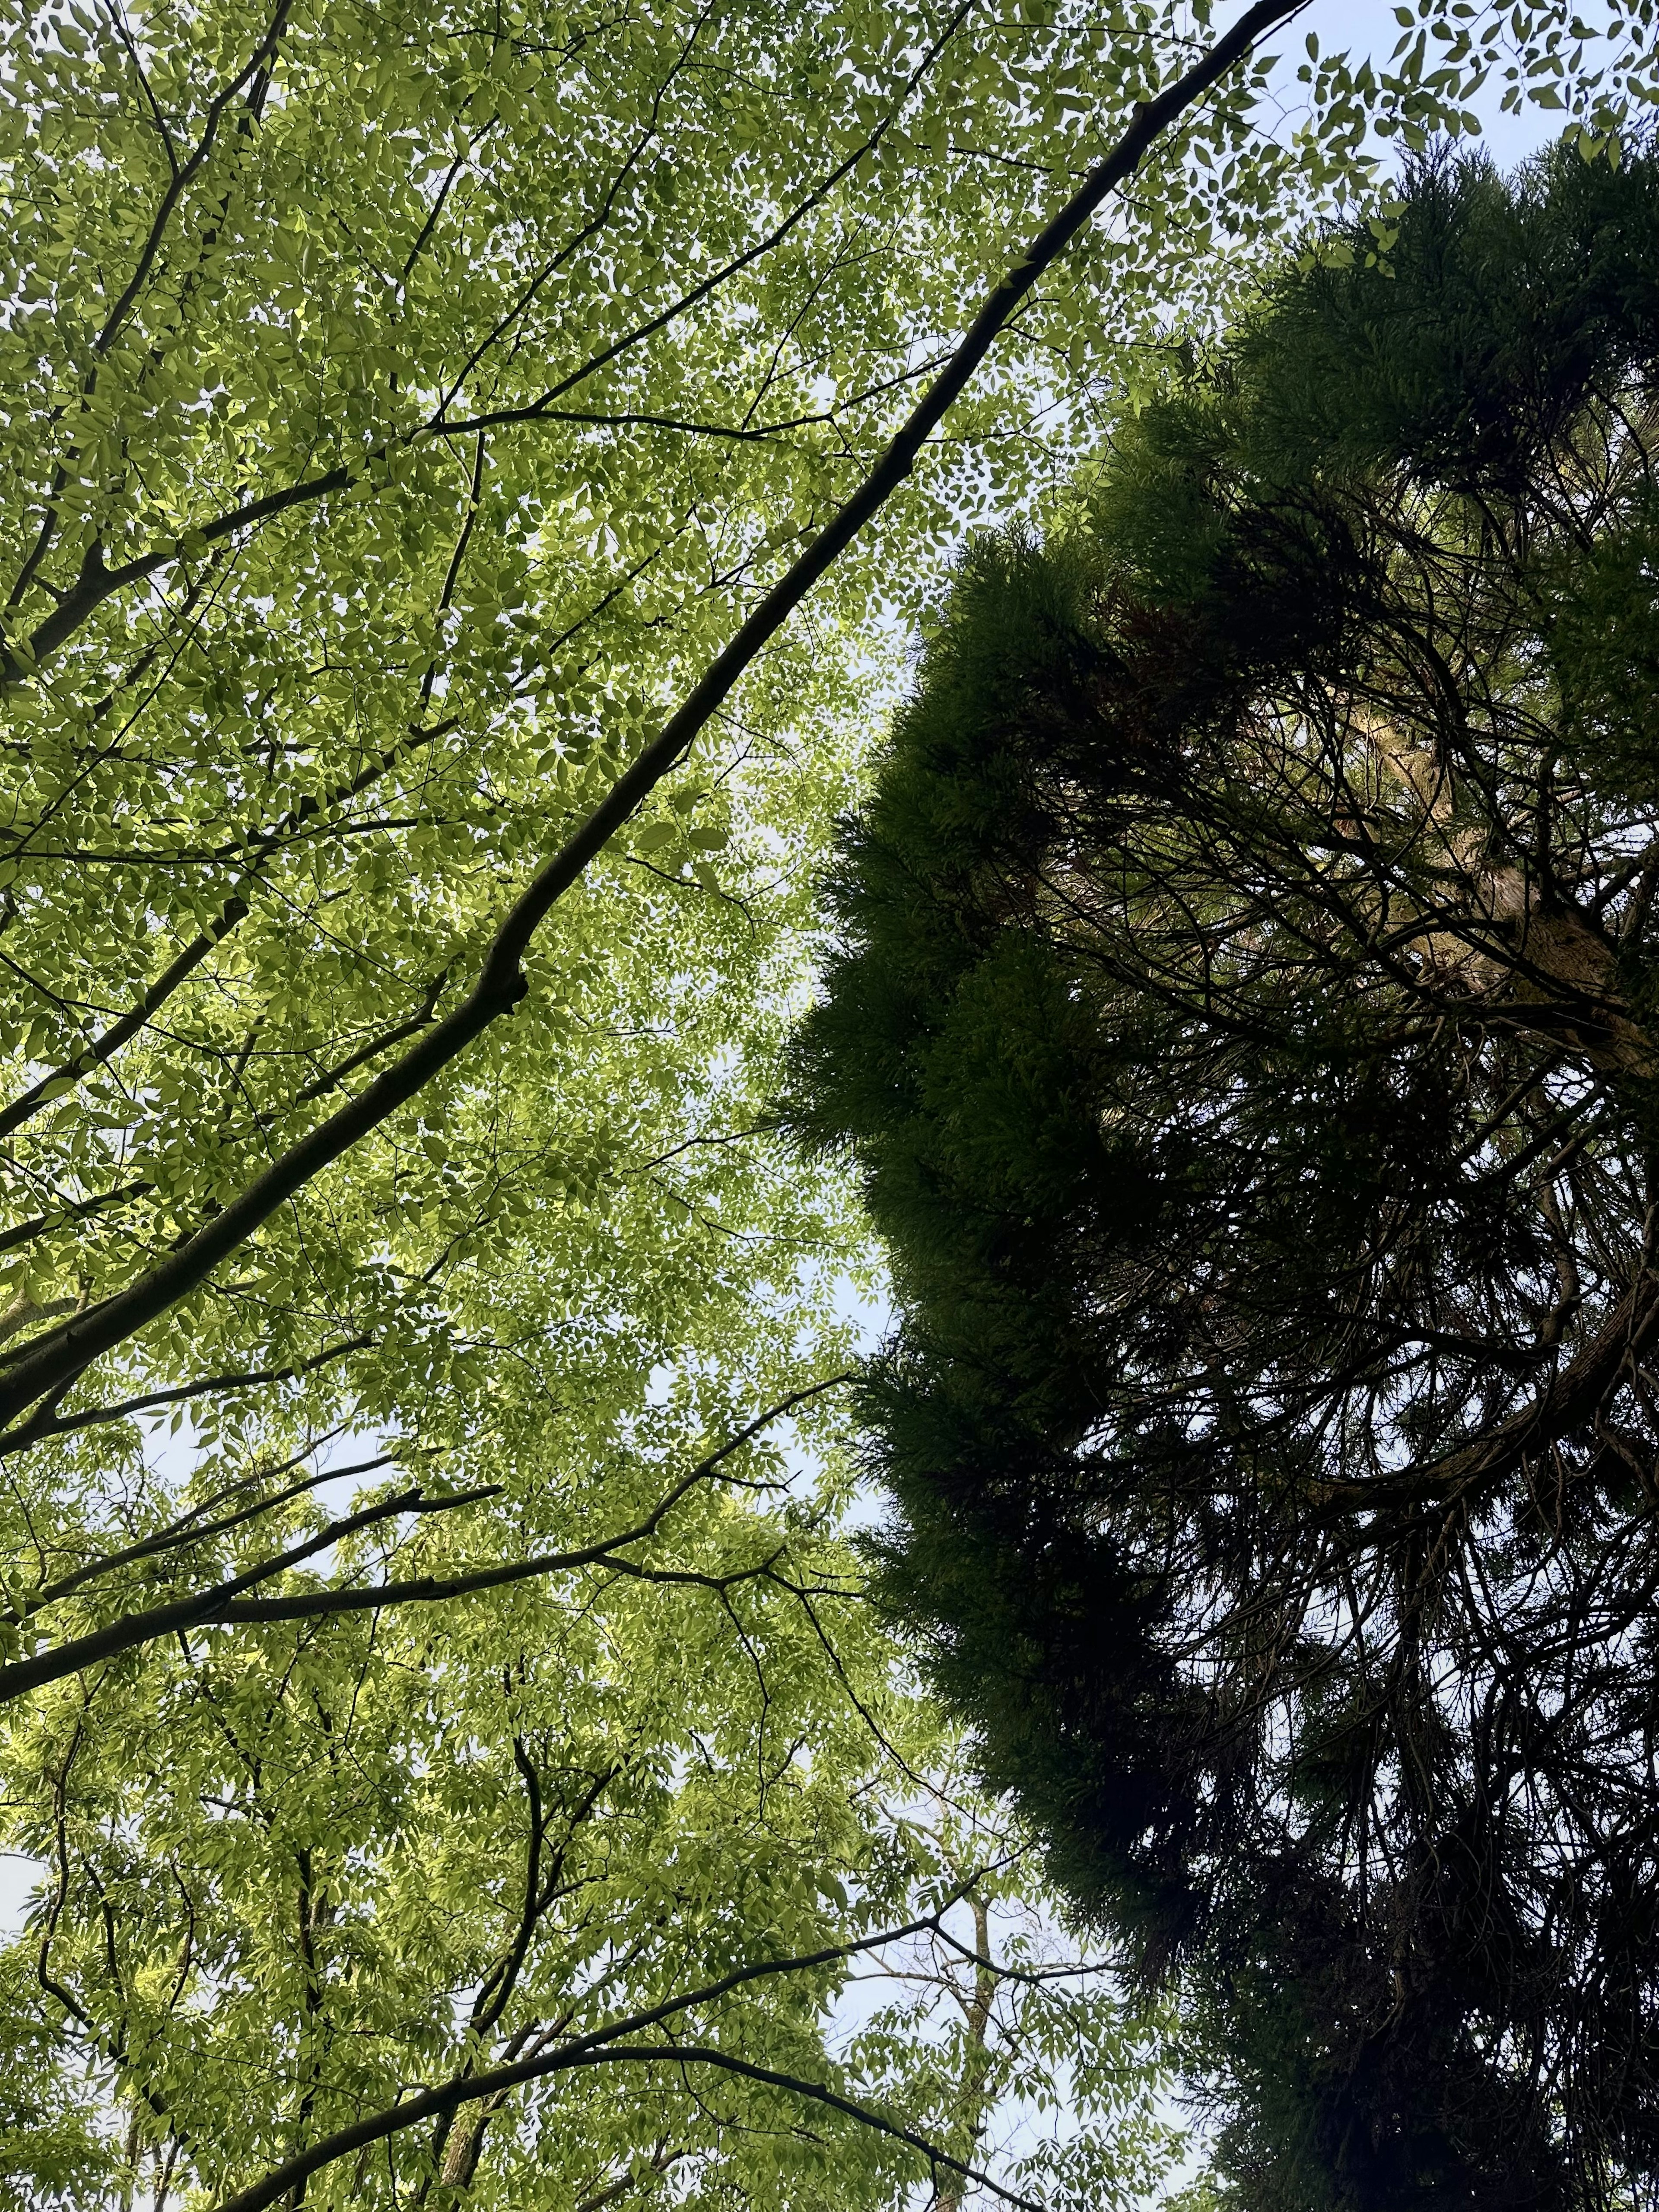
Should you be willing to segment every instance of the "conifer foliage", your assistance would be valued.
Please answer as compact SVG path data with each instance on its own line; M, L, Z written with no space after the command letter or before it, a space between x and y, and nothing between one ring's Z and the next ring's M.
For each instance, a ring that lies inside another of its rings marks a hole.
M1070 1886L1131 1932L1149 1974L1185 1958L1205 1990L1232 2186L1249 2206L1629 2204L1659 2168L1659 1784L1655 1782L1659 1267L1654 1208L1659 1042L1659 161L1588 160L1565 147L1507 181L1480 159L1429 159L1411 177L1397 222L1329 235L1125 429L1043 544L1012 532L974 548L835 882L840 942L797 1054L790 1113L809 1141L854 1153L895 1262L900 1322L866 1389L871 1454L898 1505L884 1547L889 1600L928 1628L938 1678L978 1729L987 1771L1039 1816Z

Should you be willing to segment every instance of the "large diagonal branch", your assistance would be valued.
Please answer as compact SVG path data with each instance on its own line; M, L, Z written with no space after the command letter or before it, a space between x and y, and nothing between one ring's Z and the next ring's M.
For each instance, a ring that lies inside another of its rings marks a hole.
M1152 101L1139 104L1128 130L989 294L954 354L855 493L754 609L663 729L569 840L540 870L505 918L471 993L390 1069L299 1141L166 1260L128 1287L45 1337L11 1368L0 1389L0 1424L9 1424L23 1410L183 1299L300 1190L407 1103L494 1023L510 1013L528 990L522 963L536 930L591 863L680 762L754 660L808 593L908 477L922 448L1035 285L1161 137L1247 53L1265 32L1303 10L1308 0L1261 0L1199 61Z

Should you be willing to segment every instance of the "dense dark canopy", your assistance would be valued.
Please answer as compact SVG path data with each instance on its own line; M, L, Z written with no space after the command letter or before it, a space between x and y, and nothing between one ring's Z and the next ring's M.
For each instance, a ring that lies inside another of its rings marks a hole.
M1641 2200L1659 2171L1658 1222L1653 1214L1659 1083L1659 162L1587 162L1565 149L1507 183L1481 161L1437 161L1413 178L1393 242L1360 228L1268 288L1256 315L1127 428L1047 543L993 538L973 550L836 883L840 945L798 1051L793 1115L811 1141L854 1152L896 1265L900 1322L867 1387L872 1455L896 1501L887 1590L927 1632L941 1683L979 1728L987 1769L1042 1822L1073 1889L1118 1921L1149 1972L1190 1960L1225 2065L1226 2162L1250 2206L1583 2206Z

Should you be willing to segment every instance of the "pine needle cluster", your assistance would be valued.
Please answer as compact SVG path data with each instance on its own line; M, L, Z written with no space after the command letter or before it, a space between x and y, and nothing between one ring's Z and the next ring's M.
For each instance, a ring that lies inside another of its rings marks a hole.
M1148 1977L1181 1969L1200 1988L1235 2201L1251 2207L1588 2207L1642 2202L1659 2170L1659 160L1590 161L1564 147L1506 180L1480 158L1432 158L1410 177L1386 254L1373 228L1326 237L1215 349L1124 428L1045 542L1009 532L975 545L833 884L837 946L796 1051L789 1114L807 1143L853 1154L895 1267L900 1320L865 1389L870 1460L896 1504L881 1553L888 1602L922 1628L939 1681L976 1729L987 1774L1037 1817L1073 1893L1116 1923Z

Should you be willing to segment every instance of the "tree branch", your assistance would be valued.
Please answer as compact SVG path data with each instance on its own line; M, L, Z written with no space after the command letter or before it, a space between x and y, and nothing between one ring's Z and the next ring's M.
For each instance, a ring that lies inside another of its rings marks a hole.
M0 1457L49 1437L71 1433L87 1426L105 1425L132 1415L189 1401L209 1395L296 1379L370 1344L374 1338L366 1334L337 1343L294 1365L277 1370L233 1371L203 1377L192 1382L161 1389L112 1405L99 1406L42 1422L37 1415L21 1428L0 1436ZM26 1348L12 1357L25 1357Z
M216 2212L262 2212L327 2165L414 2125L559 2072L607 2063L704 2064L818 2101L915 2149L932 2164L961 2175L1025 2212L1044 2212L1034 2201L1005 2188L982 2172L955 2159L927 2138L822 2084L760 2066L706 2045L634 2045L620 2041L757 1980L839 1962L933 1929L939 1917L934 1913L896 1929L787 1959L755 1962L705 1986L567 2044L560 2049L416 2092L397 2106L343 2127L219 2204Z
M1012 316L1116 186L1132 176L1158 138L1251 50L1261 33L1302 11L1308 0L1259 0L1211 50L1155 100L1140 105L1127 132L989 294L954 354L860 487L834 519L760 601L667 723L572 837L535 877L502 921L473 991L402 1059L289 1150L173 1255L129 1287L40 1340L0 1383L0 1422L10 1423L36 1399L179 1303L308 1182L397 1111L495 1021L511 1013L529 988L521 965L535 933L560 899L685 755L759 653L805 598L908 477L929 436L968 386Z
M721 1576L687 1570L649 1569L616 1555L655 1535L671 1510L696 1485L707 1480L763 1429L796 1407L853 1379L844 1372L793 1392L759 1415L687 1473L634 1528L574 1551L502 1563L447 1577L415 1577L398 1581L252 1600L240 1595L353 1533L401 1513L434 1514L499 1497L503 1486L495 1484L435 1500L414 1489L341 1519L286 1552L193 1596L131 1613L44 1652L0 1667L0 1705L143 1644L186 1628L315 1619L406 1603L431 1603L600 1563L641 1579L720 1587L767 1573L773 1561ZM43 1595L30 1609L30 1616L66 1589Z
M108 1060L147 1024L213 949L249 915L250 905L239 893L228 897L210 926L185 947L146 990L140 1000L78 1055L56 1068L0 1112L0 1139L10 1134L44 1104L55 1102L68 1085L77 1083ZM412 752L447 733L456 726L453 718L433 727L417 727L379 755L355 777L329 793L302 799L277 825L257 836L222 848L211 858L224 862L243 850L248 856L240 867L245 878L252 878L285 841L295 836L316 816L356 796Z
M301 1543L208 1591L121 1618L43 1653L0 1667L0 1705L151 1640L222 1619L236 1594L273 1577L360 1530L405 1513L424 1516L457 1510L501 1495L501 1486L488 1486L448 1497L429 1499L418 1489L410 1489L331 1523Z

